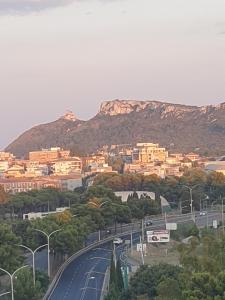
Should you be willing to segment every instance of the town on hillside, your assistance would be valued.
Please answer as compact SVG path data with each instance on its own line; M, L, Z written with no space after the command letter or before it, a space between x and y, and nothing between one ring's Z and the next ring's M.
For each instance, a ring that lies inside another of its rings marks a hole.
M0 183L3 187L5 192L13 194L21 192L27 192L34 189L38 190L51 187L56 188L63 191L68 190L72 191L76 188L81 187L84 178L90 177L100 173L128 173L148 175L154 174L162 178L173 176L181 177L187 168L198 167L208 172L213 171L220 172L225 175L225 160L222 158L210 157L202 157L197 153L169 153L167 149L162 147L158 144L146 142L138 143L134 146L125 144L123 145L117 145L105 146L88 156L82 157L72 156L70 151L57 147L30 152L28 159L20 159L15 157L12 153L6 152L0 152Z

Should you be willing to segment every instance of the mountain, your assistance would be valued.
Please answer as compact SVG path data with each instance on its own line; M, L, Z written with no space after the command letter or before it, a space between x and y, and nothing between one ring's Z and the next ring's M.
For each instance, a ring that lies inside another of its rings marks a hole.
M225 103L199 107L155 101L115 100L103 102L97 115L88 121L83 121L76 118L71 112L67 112L62 118L50 123L36 126L27 131L9 145L6 149L19 157L26 156L29 151L55 146L59 146L71 149L74 154L85 154L93 152L98 148L104 145L132 143L141 142L143 141L157 143L168 148L172 151L178 151L187 152L192 151L197 148L203 154L225 154Z

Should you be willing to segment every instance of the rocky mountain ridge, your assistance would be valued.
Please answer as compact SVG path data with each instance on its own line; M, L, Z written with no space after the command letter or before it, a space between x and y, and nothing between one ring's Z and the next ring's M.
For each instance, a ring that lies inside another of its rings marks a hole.
M211 154L218 153L225 153L225 103L200 107L156 101L115 100L103 102L97 115L87 121L78 120L72 112L67 112L64 116L53 122L46 124L36 126L24 133L6 148L7 151L11 151L19 157L26 156L29 151L54 146L58 146L71 149L73 153L83 155L96 151L100 146L107 145L126 143L134 144L141 141L152 142L156 142L168 148L172 151L178 151L187 152L199 148L201 153L207 153Z

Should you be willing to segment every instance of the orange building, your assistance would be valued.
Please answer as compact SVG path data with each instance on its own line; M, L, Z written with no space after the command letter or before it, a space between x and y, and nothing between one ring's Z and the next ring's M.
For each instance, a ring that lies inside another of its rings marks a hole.
M70 151L68 150L64 150L58 147L54 147L56 148L44 149L40 150L42 151L35 151L29 152L29 160L32 161L37 161L40 163L46 163L54 161L60 159L66 159L70 157Z

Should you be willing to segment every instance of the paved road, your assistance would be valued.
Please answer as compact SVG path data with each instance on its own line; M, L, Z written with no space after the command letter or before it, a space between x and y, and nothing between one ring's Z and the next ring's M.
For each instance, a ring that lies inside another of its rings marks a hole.
M92 250L76 259L66 268L52 294L49 298L49 300L99 300L100 298L105 273L107 268L110 264L111 250L111 243L106 243L100 248ZM210 212L205 216L200 216L196 213L195 217L196 223L199 227L203 227L207 225L211 226L214 219L220 220L221 214L217 212ZM167 222L186 223L190 223L192 222L190 213L189 215L167 216ZM153 219L153 224L150 228L152 229L165 228L165 218ZM133 235L133 243L137 243L139 239L139 234L137 233ZM117 256L120 257L124 247L117 247ZM135 229L133 225L127 225L126 230L131 232L132 226ZM128 240L131 236L126 234L123 238ZM95 234L95 238L97 239L99 235ZM139 224L137 228L141 228Z
M73 300L77 299L82 300L100 300L101 292L106 271L110 263L112 251L111 250L111 243L107 243L100 248L97 248L88 252L89 253L84 254L71 263L66 269L63 274L56 288L52 294L49 298L51 300ZM117 247L117 255L119 256L122 250L122 247Z

